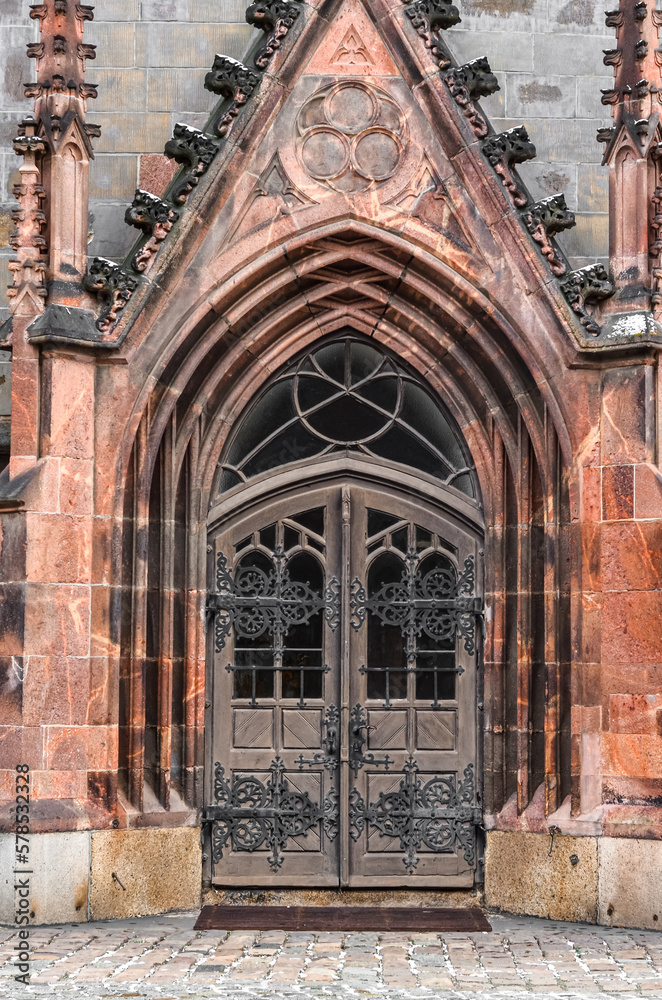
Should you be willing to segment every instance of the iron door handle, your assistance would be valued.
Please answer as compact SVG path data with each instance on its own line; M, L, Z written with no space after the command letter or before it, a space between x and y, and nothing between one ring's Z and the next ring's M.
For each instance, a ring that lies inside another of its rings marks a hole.
M314 754L311 758L305 758L301 753L295 761L300 772L305 766L312 767L321 765L331 773L339 767L339 752L340 748L339 735L339 712L335 705L330 705L326 711L323 723L325 734L321 741L323 750Z
M373 754L364 752L368 739L368 733L376 728L368 723L367 710L357 703L352 709L350 713L349 744L349 764L357 778L359 770L366 764L376 767L383 765L388 772L392 759L387 755L382 758L378 758Z

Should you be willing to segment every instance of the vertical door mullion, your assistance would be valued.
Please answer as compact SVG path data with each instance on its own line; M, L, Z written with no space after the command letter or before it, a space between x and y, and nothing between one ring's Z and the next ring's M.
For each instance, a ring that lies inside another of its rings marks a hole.
M339 880L341 887L349 884L350 845L348 814L348 807L350 790L349 759L349 721L351 689L350 672L351 638L350 629L351 569L351 492L349 486L343 486L341 494L341 603L341 630L340 696L341 708L340 715L341 737L340 788L340 865Z

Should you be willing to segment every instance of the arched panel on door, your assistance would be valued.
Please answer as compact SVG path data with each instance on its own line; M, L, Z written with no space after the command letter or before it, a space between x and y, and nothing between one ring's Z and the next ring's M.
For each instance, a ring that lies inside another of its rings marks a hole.
M210 655L213 698L211 753L217 779L209 784L205 819L210 823L211 879L217 885L383 885L468 886L473 884L478 854L475 830L482 813L476 774L481 766L476 725L478 626L482 602L476 581L481 571L478 533L429 502L409 498L405 492L366 483L346 474L343 484L333 480L309 489L292 486L278 497L263 498L223 520L211 537L210 574L215 574L209 608L214 617ZM304 502L322 514L320 531L313 538L301 527Z
M247 517L231 518L210 540L210 614L214 625L209 631L212 704L210 749L215 767L209 777L204 818L208 823L213 880L218 884L253 884L336 885L338 868L338 793L335 719L338 713L340 590L335 522L328 495L288 502L262 504Z
M350 693L349 762L352 773L348 817L349 845L345 876L349 885L467 886L473 884L480 845L475 830L482 817L480 786L480 751L476 718L480 683L478 658L482 609L482 551L478 534L430 505L369 487L351 490L352 552L351 645L348 668Z

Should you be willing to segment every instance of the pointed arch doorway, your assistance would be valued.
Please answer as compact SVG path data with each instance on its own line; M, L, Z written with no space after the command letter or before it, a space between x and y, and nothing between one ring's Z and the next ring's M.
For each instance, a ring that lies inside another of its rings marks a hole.
M477 827L481 819L477 720L482 602L481 516L475 472L457 425L417 374L369 340L350 333L321 343L276 376L241 417L225 448L209 520L207 776L203 817L213 884L227 886L467 887L475 881L478 855Z

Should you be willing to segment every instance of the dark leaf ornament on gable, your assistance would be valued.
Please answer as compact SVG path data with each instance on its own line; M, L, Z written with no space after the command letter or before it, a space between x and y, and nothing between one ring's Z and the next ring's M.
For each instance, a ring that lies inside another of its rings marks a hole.
M301 9L297 4L280 0L262 0L262 2L253 3L248 6L245 16L247 23L263 31L267 37L264 46L259 49L254 58L254 65L259 69L266 69L274 54L281 46L283 40L299 16Z

